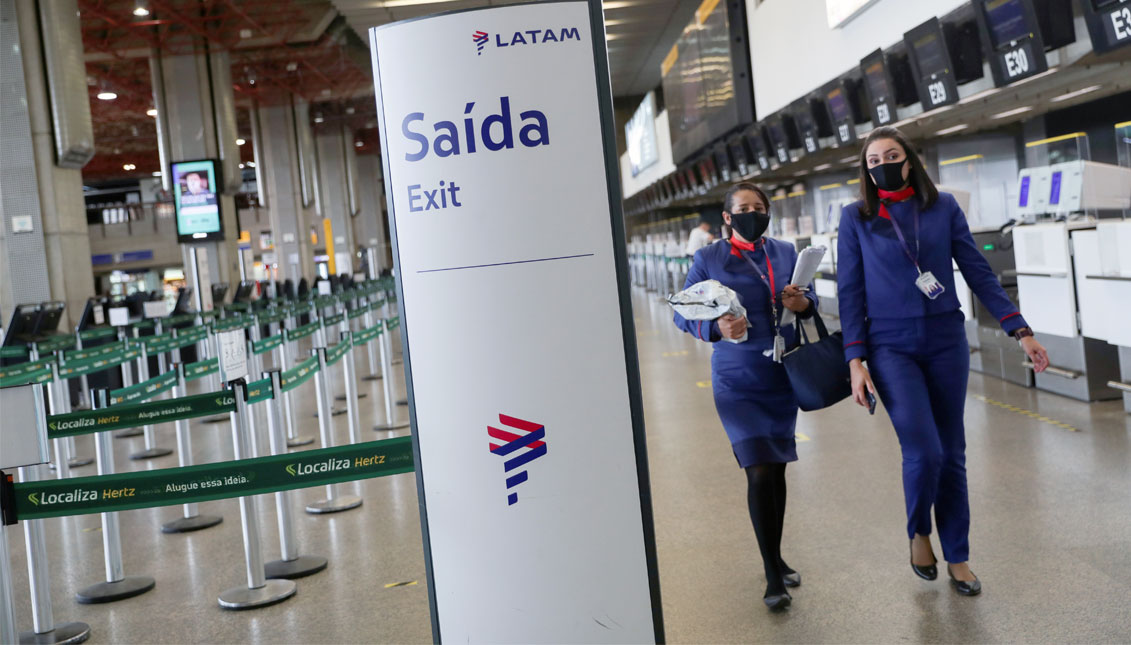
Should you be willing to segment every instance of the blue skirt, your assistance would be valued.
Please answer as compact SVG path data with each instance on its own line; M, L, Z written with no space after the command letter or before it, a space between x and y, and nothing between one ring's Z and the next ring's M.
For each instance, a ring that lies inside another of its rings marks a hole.
M712 382L716 408L740 467L771 463L785 463L797 460L795 433L798 405L783 365L763 355L762 343L745 343L738 345L719 342L712 356Z

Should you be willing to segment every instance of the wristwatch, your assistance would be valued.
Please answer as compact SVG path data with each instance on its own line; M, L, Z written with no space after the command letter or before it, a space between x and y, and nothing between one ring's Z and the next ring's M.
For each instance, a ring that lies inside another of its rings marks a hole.
M1030 327L1026 326L1015 330L1012 334L1015 339L1020 342L1023 338L1028 337L1033 337L1034 333Z

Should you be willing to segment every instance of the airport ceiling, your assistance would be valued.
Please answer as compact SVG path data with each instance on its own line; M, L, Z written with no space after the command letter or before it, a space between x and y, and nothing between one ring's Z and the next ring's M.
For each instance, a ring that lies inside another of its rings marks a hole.
M247 110L253 103L268 104L299 96L313 104L312 113L322 116L315 128L329 128L344 124L356 133L359 153L376 153L375 111L367 42L369 27L437 12L509 4L517 0L78 0L98 155L83 169L86 182L145 176L158 170L156 133L154 123L149 58L155 50L166 56L193 54L207 48L229 51L237 103L240 107L240 137L251 140ZM660 63L698 6L698 0L605 0L612 87L617 96L638 96L660 84ZM114 101L99 100L95 97L107 88L118 95ZM245 162L251 159L251 145L243 148Z

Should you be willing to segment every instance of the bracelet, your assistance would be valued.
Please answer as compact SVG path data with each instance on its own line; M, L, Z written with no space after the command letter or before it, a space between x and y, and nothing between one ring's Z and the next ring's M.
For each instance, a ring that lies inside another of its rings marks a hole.
M1030 327L1023 327L1014 331L1012 335L1016 340L1020 342L1023 338L1028 337L1033 337L1034 333Z

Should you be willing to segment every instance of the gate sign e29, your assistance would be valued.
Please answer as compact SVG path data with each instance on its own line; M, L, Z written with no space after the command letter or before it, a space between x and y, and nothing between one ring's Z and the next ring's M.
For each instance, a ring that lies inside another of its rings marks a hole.
M638 374L632 328L602 12L599 0L563 0L453 12L374 28L370 33L387 195L401 305L401 330L412 415L434 637L449 642L652 642L663 637L646 469Z

